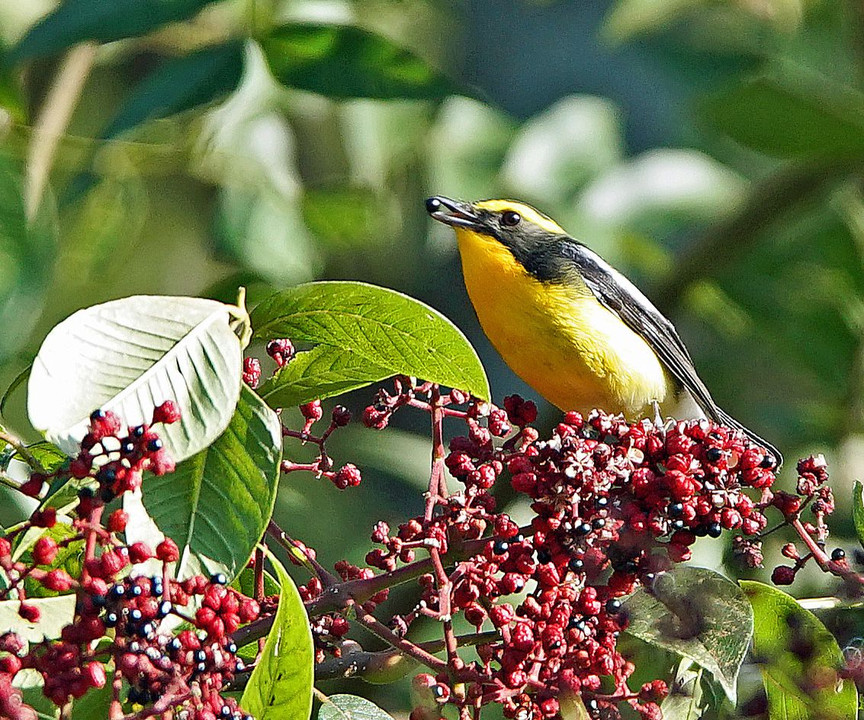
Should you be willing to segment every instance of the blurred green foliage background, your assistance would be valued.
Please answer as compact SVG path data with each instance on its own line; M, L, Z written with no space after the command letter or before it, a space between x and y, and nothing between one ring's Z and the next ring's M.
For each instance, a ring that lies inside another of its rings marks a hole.
M498 401L513 390L534 397L505 367L482 335L467 299L451 232L427 220L422 200L435 192L470 199L513 196L535 204L629 275L676 323L720 405L785 450L790 476L798 455L824 451L832 462L839 507L834 528L852 538L847 499L864 466L864 196L864 6L850 0L237 0L0 0L0 384L4 389L26 368L51 326L80 307L135 293L200 295L234 301L239 284L249 286L252 304L275 288L322 277L360 279L399 289L434 305L461 326L481 353ZM422 418L407 418L380 436L354 426L334 437L334 455L364 468L366 481L349 499L311 479L283 482L275 517L330 564L344 554L361 561L374 519L397 521L420 508L430 456ZM4 405L4 422L27 435L21 388ZM348 399L355 410L370 402L368 389ZM545 407L544 420L551 425L558 412Z

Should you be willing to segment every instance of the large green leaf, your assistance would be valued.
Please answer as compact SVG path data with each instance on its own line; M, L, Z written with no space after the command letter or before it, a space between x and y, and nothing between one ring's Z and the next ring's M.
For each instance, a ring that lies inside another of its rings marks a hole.
M346 694L331 695L322 703L318 713L318 720L393 720L392 716L370 701L362 697Z
M166 23L186 19L214 0L110 0L65 0L52 12L37 23L9 53L10 62L57 53L79 42L89 40L107 42L146 33Z
M780 157L808 157L858 155L864 154L864 95L848 87L839 85L824 77L786 67L782 72L750 79L712 96L706 101L703 110L709 124L743 144L761 152Z
M319 345L311 350L298 353L292 361L281 368L275 376L259 388L259 394L273 407L287 407L302 404L315 399L323 399L341 394L385 379L394 374L392 370L372 364L362 356L344 348L337 350L327 345Z
M285 85L337 98L365 97L383 99L438 99L458 91L443 74L417 55L385 38L356 27L328 24L299 23L280 26L260 42L274 76Z
M142 488L142 498L145 509L160 531L175 541L181 551L181 559L176 572L179 578L202 572L224 571L231 579L241 571L264 532L272 514L278 483L282 436L280 423L275 413L244 385L235 412L223 434L204 450L178 465L174 473L162 476L146 475Z
M854 683L851 679L841 679L838 671L842 664L842 655L836 640L815 615L804 609L789 595L773 587L753 581L742 581L741 585L753 608L755 623L753 646L753 657L760 665L768 700L769 720L856 720L858 699Z
M739 587L718 573L702 568L681 566L659 575L649 591L642 588L627 600L626 607L630 618L629 633L643 640L690 659L713 674L733 703L735 702L737 675L753 632L753 617L750 605Z
M861 482L856 480L854 484L853 495L853 517L856 534L860 543L864 548L864 486Z
M319 282L301 285L275 294L258 305L251 314L254 335L260 338L288 337L295 341L317 343L328 346L334 357L344 353L347 359L331 362L330 368L337 381L359 387L386 371L388 375L405 374L470 392L479 397L489 399L489 388L485 373L475 352L463 334L441 313L418 301L392 290L357 282ZM302 361L311 365L314 360L323 371L328 364L320 359L326 352L321 350L317 356ZM269 387L261 388L264 393L274 392L279 382L278 376Z
M117 135L148 120L165 117L214 100L232 91L238 86L243 70L244 42L234 40L221 45L205 48L186 56L167 61L137 85L103 133L103 137L109 138Z
M281 587L279 605L260 660L253 671L240 701L240 706L259 720L281 720L286 717L295 720L306 720L311 713L314 665L313 642L308 620L303 604L295 585L282 566L271 556Z
M150 422L154 407L170 398L181 410L181 421L158 429L172 457L179 462L203 449L222 433L232 416L240 390L242 367L242 344L232 326L238 309L212 300L183 297L139 296L113 301L81 310L54 327L45 339L34 362L28 385L28 413L33 426L68 454L74 453L87 429L91 412L99 407L117 413L130 427Z

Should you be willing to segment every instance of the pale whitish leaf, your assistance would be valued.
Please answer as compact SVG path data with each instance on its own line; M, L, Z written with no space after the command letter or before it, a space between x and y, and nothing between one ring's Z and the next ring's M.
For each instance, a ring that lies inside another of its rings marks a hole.
M753 632L753 620L752 611L746 597L738 586L718 573L702 568L682 566L658 575L650 590L642 588L627 600L626 607L630 620L627 632L643 640L690 659L713 674L733 703L735 702L737 675Z
M837 641L816 616L803 608L792 597L776 588L754 581L741 581L741 587L752 605L755 618L753 657L760 667L768 700L768 715L771 720L853 720L857 717L858 698L854 682L850 678L842 679L839 673L843 659Z
M231 324L235 308L212 300L184 297L138 296L113 301L81 310L60 323L48 334L35 360L28 384L28 414L33 425L63 450L72 455L88 429L90 413L99 408L116 412L127 426L150 423L154 407L169 399L180 407L181 421L157 429L171 456L179 462L208 446L227 426L239 396L242 370L242 345Z
M391 374L404 374L467 391L483 399L489 399L489 386L482 366L473 348L458 328L438 311L412 298L392 290L358 282L319 282L301 285L275 294L256 307L251 315L255 336L263 338L288 337L294 340L328 345L334 354L347 351L370 365L386 370ZM354 379L370 382L362 373Z
M54 597L29 599L27 603L39 609L41 618L35 623L31 623L23 619L19 614L20 600L10 600L0 601L0 628L16 632L24 640L35 644L45 639L59 639L62 628L71 623L73 619L76 600L75 594Z
M240 701L240 706L259 720L281 720L286 717L295 720L306 720L311 713L314 664L312 636L303 603L293 582L281 565L271 556L272 562L281 586L279 605L260 660L253 671Z
M174 473L162 476L145 475L142 491L143 506L159 530L177 543L182 556L175 574L181 578L201 573L225 572L229 578L235 577L244 566L264 532L271 516L278 484L282 436L278 416L244 384L234 415L227 428L209 447L178 465ZM153 530L145 527L143 540Z
M392 720L392 716L370 701L358 696L346 694L338 694L329 697L321 705L318 715L318 720Z

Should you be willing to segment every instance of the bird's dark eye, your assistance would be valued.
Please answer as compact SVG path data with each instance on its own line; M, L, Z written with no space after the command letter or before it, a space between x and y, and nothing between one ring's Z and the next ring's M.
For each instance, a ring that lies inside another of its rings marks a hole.
M502 214L501 223L506 226L514 226L518 225L521 221L521 215L514 211L507 211Z

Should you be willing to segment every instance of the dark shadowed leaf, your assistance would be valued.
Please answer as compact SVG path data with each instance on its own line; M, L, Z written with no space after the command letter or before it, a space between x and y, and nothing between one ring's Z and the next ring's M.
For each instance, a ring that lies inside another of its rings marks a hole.
M269 522L275 500L281 457L281 428L276 414L244 385L234 415L223 434L204 450L178 465L174 473L158 477L146 474L142 489L144 507L161 532L173 539L181 550L181 559L176 572L180 578L202 572L224 571L230 578L235 577L246 563Z
M717 573L706 569L682 566L658 575L650 591L642 588L627 600L626 607L630 617L629 633L647 642L655 644L693 661L713 674L720 683L731 700L735 703L737 674L747 649L753 630L752 611L746 597L737 585Z
M217 99L233 91L239 84L243 69L244 44L240 41L233 41L222 45L202 49L189 55L167 61L139 83L133 90L103 134L105 138L113 137L148 120L165 117Z
M47 207L43 206L33 221L28 222L23 193L23 173L20 164L11 158L0 155L0 325L3 329L3 340L0 344L0 361L5 360L19 349L26 340L44 301L44 291L53 268L53 258L56 247L57 230L56 219Z
M107 42L146 33L166 23L186 19L214 0L110 0L65 0L52 12L37 23L10 52L9 58L12 63L26 59L57 53L79 42L89 40Z
M345 694L330 695L322 704L318 713L318 720L393 720L391 716L379 707L367 699L358 696Z
M782 157L808 157L856 155L864 154L864 95L815 74L788 69L780 73L747 80L709 98L703 108L705 117L710 125L746 146L767 154Z
M349 98L366 97L384 99L438 99L457 91L449 79L419 56L383 37L355 27L329 24L302 24L281 25L262 41L262 47L273 74L283 84L335 98Z
M477 355L463 334L441 313L418 301L392 290L357 282L318 282L298 286L273 295L255 308L251 315L255 336L261 338L287 337L295 341L316 343L328 346L334 356L345 354L346 360L320 360L327 354L323 350L311 357L307 356L297 376L297 388L309 366L321 367L322 378L345 384L346 389L360 387L384 375L404 374L468 391L481 398L489 398L488 382ZM275 393L278 377L271 386L262 388L263 393ZM285 386L293 384L294 376L287 375Z
M838 671L842 663L842 655L836 640L815 615L804 609L789 595L773 587L753 581L742 581L741 585L753 608L755 623L753 642L753 658L760 666L768 699L769 717L773 720L856 720L858 699L854 683L851 679L841 679Z
M301 599L295 585L282 566L271 556L281 588L278 608L260 660L251 675L240 702L242 709L250 713L258 720L279 720L286 718L305 720L309 717L312 707L313 663L313 643L307 616Z

